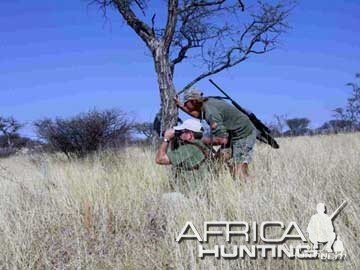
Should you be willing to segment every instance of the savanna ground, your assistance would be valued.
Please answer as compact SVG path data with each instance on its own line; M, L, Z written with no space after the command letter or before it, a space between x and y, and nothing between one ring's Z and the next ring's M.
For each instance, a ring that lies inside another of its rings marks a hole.
M241 269L360 269L359 219L360 205L359 199L360 189L360 134L342 134L327 136L288 138L280 140L281 150L274 150L264 145L257 145L255 158L251 168L255 178L245 184L232 180L228 172L224 171L220 176L209 175L208 181L199 193L188 193L186 202L174 204L161 198L169 189L167 169L154 164L154 151L150 149L132 148L117 152L103 152L83 160L68 161L60 155L20 155L0 160L0 269ZM324 202L331 214L345 199L349 203L335 220L334 225L344 244L347 256L342 262L325 262L318 260L263 259L251 260L219 260L209 257L202 260L197 258L197 243L193 241L184 241L180 244L174 240L187 221L191 221L202 230L203 221L220 220L234 220L251 221L279 220L287 224L291 221L296 221L305 233L310 216L316 213L315 207L318 202Z

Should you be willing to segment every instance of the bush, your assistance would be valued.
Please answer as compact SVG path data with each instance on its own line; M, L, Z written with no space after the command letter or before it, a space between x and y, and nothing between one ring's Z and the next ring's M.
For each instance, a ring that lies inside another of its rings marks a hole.
M326 122L320 127L316 130L317 133L324 134L335 134L341 132L351 132L356 131L356 128L353 122L349 120L331 120L327 122Z
M27 146L31 139L21 136L18 134L12 134L8 136L2 135L0 137L0 148L9 148L20 149ZM11 146L9 146L9 141L11 141Z
M7 147L5 148L0 148L0 158L6 158L11 156L15 154L17 150L18 149Z
M23 124L22 124L12 117L4 117L0 116L0 147L4 147L13 148L14 144L13 142L13 138L18 139L20 136L19 137L18 132L23 126Z
M129 141L132 124L124 112L117 110L109 110L101 111L93 110L68 119L56 118L54 121L48 118L34 122L36 133L40 139L44 140L48 144L49 148L55 151L60 151L69 157L72 156L82 157L92 152L105 148L123 146Z

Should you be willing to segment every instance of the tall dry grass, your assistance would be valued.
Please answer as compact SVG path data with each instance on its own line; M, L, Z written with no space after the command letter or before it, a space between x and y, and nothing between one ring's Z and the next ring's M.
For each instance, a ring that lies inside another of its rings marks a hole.
M85 160L68 161L61 156L18 156L0 160L0 269L240 269L360 269L359 219L360 167L360 134L346 134L333 136L301 137L281 140L281 149L277 151L263 145L258 145L251 169L255 178L246 184L233 180L226 171L219 176L209 175L209 179L202 187L199 193L188 193L186 202L174 204L162 199L162 195L169 190L167 169L154 164L154 153L151 149L129 148L125 152L111 153L101 153ZM201 228L204 221L217 220L237 220L250 221L279 220L285 223L296 220L304 232L311 215L315 213L317 202L325 202L331 212L344 200L350 202L335 220L336 231L341 235L348 257L342 262L324 262L317 260L262 259L254 260L217 260L211 257L202 260L197 258L197 242L191 241L175 242L175 238L187 220Z

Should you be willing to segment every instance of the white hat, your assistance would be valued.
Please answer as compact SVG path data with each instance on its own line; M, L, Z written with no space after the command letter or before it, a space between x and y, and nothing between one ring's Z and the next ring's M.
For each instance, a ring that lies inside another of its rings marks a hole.
M202 132L202 126L199 120L195 119L188 119L183 122L183 123L179 125L174 127L175 130L189 130L195 132Z

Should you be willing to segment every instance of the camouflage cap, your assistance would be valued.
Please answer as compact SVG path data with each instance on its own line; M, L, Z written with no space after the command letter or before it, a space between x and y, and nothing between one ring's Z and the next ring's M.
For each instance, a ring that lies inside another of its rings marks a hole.
M191 88L184 93L184 97L183 101L184 103L190 100L196 100L202 102L204 100L202 92L194 88Z

